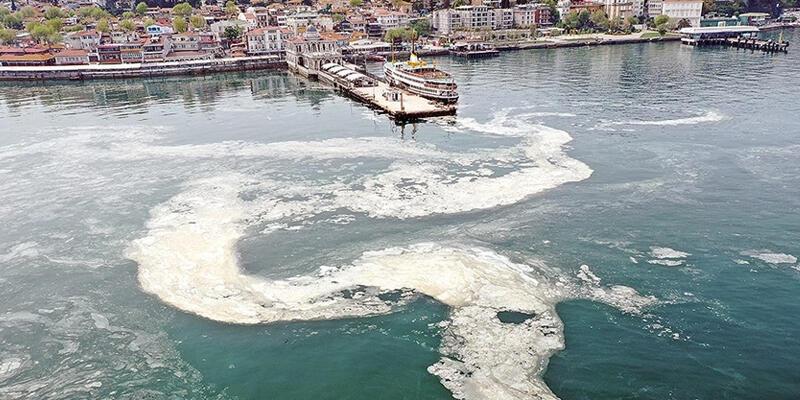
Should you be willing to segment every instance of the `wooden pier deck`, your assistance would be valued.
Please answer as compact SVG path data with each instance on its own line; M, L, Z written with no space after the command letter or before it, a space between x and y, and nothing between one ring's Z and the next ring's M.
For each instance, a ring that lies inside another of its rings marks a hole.
M378 81L376 86L368 87L359 87L350 89L349 94L353 97L376 108L381 109L396 119L401 120L412 120L422 118L439 116L452 115L456 113L456 107L453 105L445 105L393 87L382 81ZM396 99L392 99L392 92L399 94Z
M445 104L431 100L401 89L391 86L380 78L365 71L360 70L354 65L342 65L347 69L355 72L362 77L355 77L351 74L338 70L339 73L323 70L317 71L317 77L322 81L330 84L344 94L373 108L378 109L388 114L397 121L411 121L423 118L452 115L456 114L457 108L455 104Z

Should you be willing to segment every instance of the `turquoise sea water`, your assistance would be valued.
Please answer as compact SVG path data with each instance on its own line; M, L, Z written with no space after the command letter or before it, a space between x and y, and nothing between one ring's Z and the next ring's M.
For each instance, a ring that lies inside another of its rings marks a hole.
M423 283L438 281L446 266L434 250L399 264L426 295L391 302L391 312L360 317L335 309L325 318L300 318L290 310L281 319L258 313L261 323L240 324L253 299L239 276L216 287L217 260L231 261L260 282L315 275L321 266L350 265L365 253L429 242L469 254L480 249L532 267L541 290L558 290L555 308L563 324L564 349L551 356L542 381L562 399L793 399L800 395L800 340L798 334L800 279L800 119L800 60L797 52L771 55L732 49L696 49L665 43L505 53L496 59L473 61L436 59L436 63L455 75L462 95L458 117L402 127L318 84L275 72L143 80L53 84L0 84L0 365L0 398L250 399L448 399L452 391L426 369L444 356L467 361L471 353L443 346L454 331L446 325L460 305L443 305ZM613 285L624 285L656 300L639 307L608 296ZM191 280L191 271L171 268L186 260L212 260ZM538 380L522 353L506 357L518 363L527 383ZM290 293L261 304L266 313L282 304ZM515 338L500 335L494 347L499 352ZM479 338L498 336L475 324ZM503 302L515 302L515 296L496 289ZM370 282L395 279L385 272ZM141 271L157 278L143 283ZM470 293L462 283L456 294Z

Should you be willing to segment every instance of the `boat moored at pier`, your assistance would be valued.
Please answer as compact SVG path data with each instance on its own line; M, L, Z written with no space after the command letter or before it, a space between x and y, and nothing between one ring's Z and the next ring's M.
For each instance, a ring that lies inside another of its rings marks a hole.
M450 74L435 67L419 59L413 52L410 57L409 61L399 62L388 62L384 64L384 73L386 81L391 85L402 88L425 98L445 103L456 103L458 99L457 86L453 78Z
M487 43L475 42L463 42L461 43L456 43L450 50L451 54L459 57L472 58L485 58L499 56L499 50Z

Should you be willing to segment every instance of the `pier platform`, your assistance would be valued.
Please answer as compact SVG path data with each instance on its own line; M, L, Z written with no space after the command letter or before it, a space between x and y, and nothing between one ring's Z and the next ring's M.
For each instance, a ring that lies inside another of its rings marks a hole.
M315 73L318 79L329 84L344 94L373 108L378 109L388 114L396 120L407 121L430 117L453 115L457 110L456 105L440 103L392 86L378 77L363 71L359 72L358 67L354 65L330 63L324 65Z
M756 50L767 52L788 52L789 43L781 40L777 41L758 39L760 28L749 26L730 26L728 27L716 27L684 28L680 30L682 43L693 46L707 46L714 45Z

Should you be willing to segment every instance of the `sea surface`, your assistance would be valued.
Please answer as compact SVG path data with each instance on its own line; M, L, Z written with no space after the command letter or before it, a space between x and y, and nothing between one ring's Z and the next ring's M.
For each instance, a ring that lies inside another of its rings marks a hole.
M318 84L277 71L144 80L0 85L0 399L452 399L797 399L800 395L800 176L800 51L772 54L725 48L692 48L673 43L510 52L489 60L432 59L436 65L453 73L462 93L458 115L403 126ZM786 31L786 39L800 44L800 35Z

